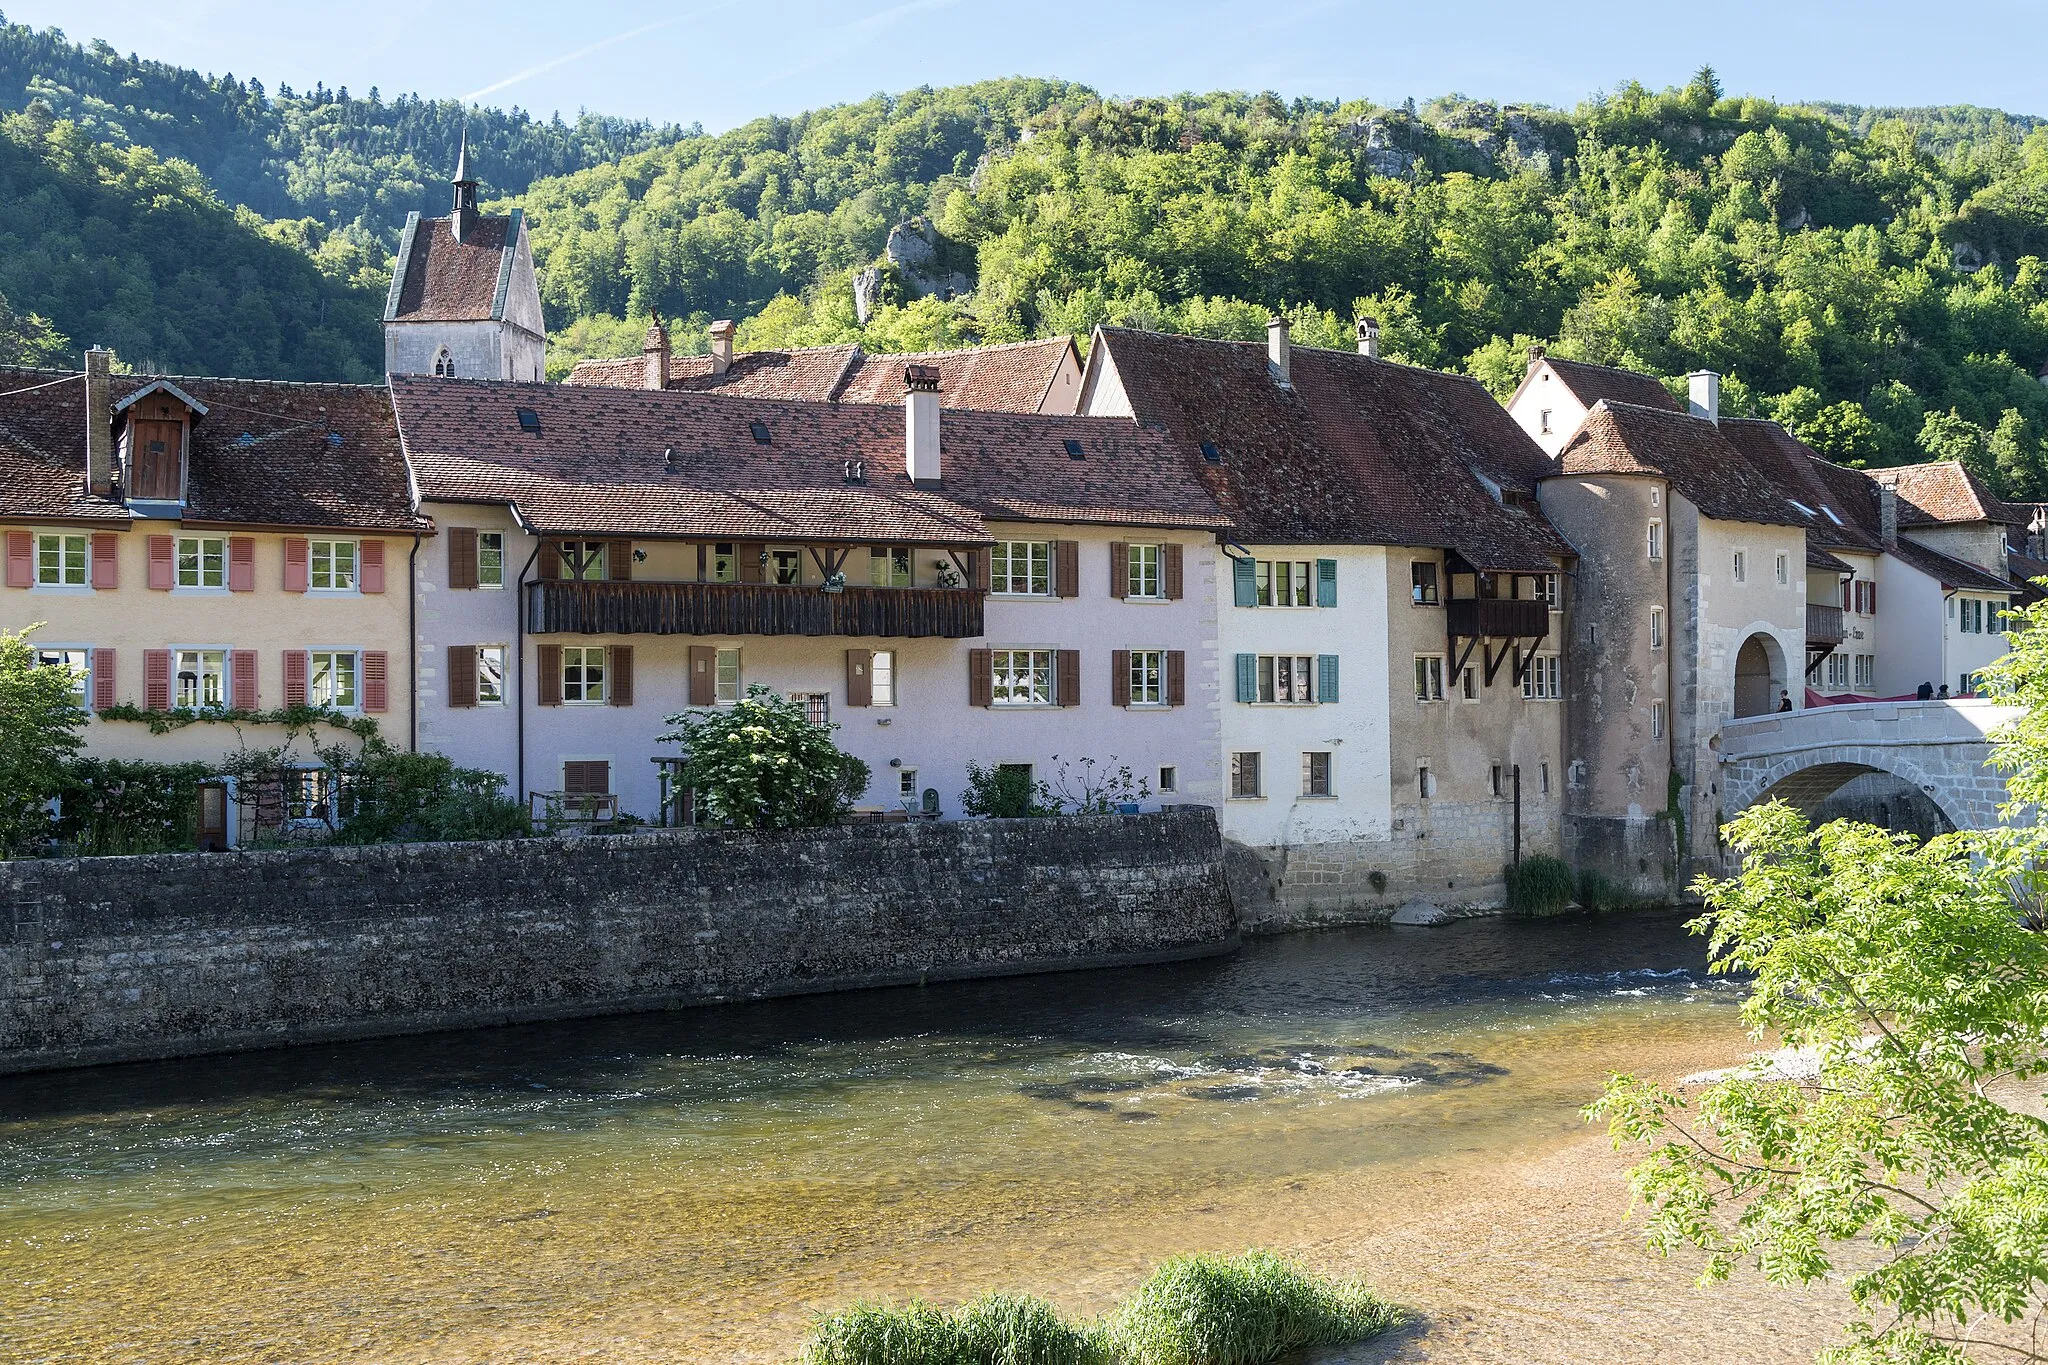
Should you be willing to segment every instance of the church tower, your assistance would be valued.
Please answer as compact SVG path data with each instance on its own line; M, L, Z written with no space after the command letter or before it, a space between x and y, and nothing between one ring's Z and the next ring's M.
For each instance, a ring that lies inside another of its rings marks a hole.
M397 252L384 315L386 373L539 382L544 378L545 332L532 253L522 209L503 216L480 214L465 128L453 179L453 204L446 218L423 218L417 211L409 215Z

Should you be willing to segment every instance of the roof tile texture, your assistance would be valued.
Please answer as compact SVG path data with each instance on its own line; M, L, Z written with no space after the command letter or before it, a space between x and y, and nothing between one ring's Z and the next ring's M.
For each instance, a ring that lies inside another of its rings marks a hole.
M1590 409L1602 400L1679 411L1681 407L1657 378L1634 371L1545 356L1550 369L1581 403Z
M1035 413L1065 358L1073 348L1072 338L1064 337L978 348L915 353L868 354L853 344L737 353L725 374L713 374L710 356L675 356L670 363L670 388L790 401L894 404L902 400L904 367L913 363L938 367L942 407ZM643 388L646 367L641 357L579 361L566 382L581 386Z
M409 322L490 320L494 315L497 287L508 246L509 217L479 216L467 241L456 241L448 218L421 218L414 233L395 312L389 320Z

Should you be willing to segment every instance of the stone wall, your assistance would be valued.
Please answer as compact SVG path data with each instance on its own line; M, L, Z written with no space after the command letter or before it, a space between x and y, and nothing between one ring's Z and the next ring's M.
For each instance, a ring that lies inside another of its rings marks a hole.
M1228 951L1237 935L1213 810L1185 805L1147 816L841 827L817 831L673 831L568 839L0 863L0 1072L649 1009L878 985L1162 960Z

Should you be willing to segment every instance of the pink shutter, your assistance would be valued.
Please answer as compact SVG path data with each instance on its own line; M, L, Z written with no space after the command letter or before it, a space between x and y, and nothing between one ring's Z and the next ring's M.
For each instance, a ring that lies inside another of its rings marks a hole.
M150 535L147 540L147 587L154 591L171 591L175 581L175 545L172 537L164 535Z
M381 540L365 540L359 544L359 587L363 594L382 594L385 590L385 543Z
M91 586L96 590L113 590L118 588L118 534L110 532L102 532L91 535Z
M255 543L253 537L230 537L229 550L228 586L231 592L245 593L255 591Z
M388 655L386 651L365 651L362 656L363 708L368 713L381 713L388 710Z
M284 564L283 585L284 591L303 593L309 589L309 542L306 538L289 537L284 540Z
M31 533L24 531L8 531L6 535L6 585L11 588L28 588L34 585L34 543Z
M170 688L171 654L168 649L144 650L145 678L145 708L161 712L170 708Z
M307 705L308 697L308 680L309 660L306 651L284 651L283 658L283 680L284 704L288 707Z
M102 648L93 650L91 654L93 707L96 711L103 711L115 705L117 700L116 650Z
M258 656L254 650L236 650L231 652L231 706L240 709L256 709L259 704L258 673Z

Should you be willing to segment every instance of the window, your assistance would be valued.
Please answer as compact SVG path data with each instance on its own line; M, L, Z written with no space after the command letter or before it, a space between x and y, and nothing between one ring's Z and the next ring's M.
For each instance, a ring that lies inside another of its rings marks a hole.
M739 647L724 647L717 649L715 659L714 690L715 701L720 703L737 702L741 697L742 675L742 653Z
M1658 739L1663 738L1665 731L1665 704L1659 700L1651 704L1651 721L1652 737Z
M1231 755L1230 772L1230 796L1236 799L1252 799L1262 796L1261 779L1261 755L1257 752L1235 752Z
M308 700L311 705L347 710L357 706L357 654L353 651L311 651L310 657Z
M1849 656L1839 651L1826 656L1824 663L1824 686L1839 691L1849 688L1850 672Z
M326 822L330 821L332 802L331 773L327 769L305 768L286 771L283 780L284 819L291 822Z
M84 708L87 704L87 687L90 671L88 650L81 648L38 648L35 652L35 664L39 667L55 667L69 669L73 678L72 699L75 705Z
M435 377L455 377L456 371L454 362L448 348L442 347L437 350L433 360L432 372Z
M1473 702L1478 700L1478 679L1476 670L1469 666L1459 669L1457 679L1458 689L1463 700Z
M1983 632L1983 603L1981 599L1964 598L1960 599L1960 633L1977 634Z
M333 540L313 540L310 544L310 587L314 590L353 591L357 586L357 546L355 541Z
M912 582L911 550L907 547L876 546L870 549L870 585L880 587L909 587Z
M1314 567L1311 561L1275 561L1257 561L1255 573L1257 606L1309 607L1313 604L1311 589Z
M1854 684L1856 690L1866 692L1874 690L1874 654L1859 654L1854 657Z
M1173 766L1163 766L1158 771L1158 777L1157 790L1162 793L1169 793L1177 791L1177 768Z
M1504 770L1502 766L1498 764L1490 765L1489 782L1489 792L1492 797L1499 798L1505 794Z
M1778 553L1775 560L1776 581L1779 586L1789 586L1789 563L1788 556L1783 553Z
M1662 648L1665 642L1663 609L1652 607L1649 614L1649 628L1650 646L1653 650Z
M1438 566L1435 562L1418 561L1411 564L1412 602L1416 605L1437 605L1440 601Z
M1261 656L1256 657L1256 700L1262 703L1309 703L1314 701L1314 677L1317 665L1316 656Z
M1161 546L1154 544L1132 544L1127 547L1127 596L1134 598L1160 598L1163 594L1161 571Z
M1550 772L1547 761L1539 763L1539 790L1541 794L1549 794L1551 789L1550 778Z
M505 701L504 682L505 647L496 645L478 646L476 674L476 700L479 705L501 704Z
M1305 797L1328 797L1332 795L1331 778L1331 754L1326 751L1310 751L1302 753L1301 794Z
M991 592L999 594L1022 595L1049 595L1051 591L1050 576L1050 542L1009 541L996 543L991 552Z
M1654 519L1648 522L1647 535L1647 558L1653 561L1661 560L1663 556L1663 526L1661 521Z
M1165 652L1157 650L1134 650L1129 652L1129 704L1133 706L1162 705L1166 700L1164 679L1165 673Z
M1444 661L1441 656L1429 655L1417 655L1415 659L1415 693L1417 702L1444 701Z
M561 542L558 547L558 558L561 578L573 581L602 581L608 577L607 545L601 541L574 540Z
M1416 769L1416 782L1418 799L1429 800L1436 788L1430 765L1428 760L1419 760Z
M803 579L801 550L792 548L777 548L770 552L771 581L776 585L791 586L800 585Z
M792 694L792 699L801 702L805 709L806 720L814 726L823 727L830 723L829 707L830 699L829 694L820 692Z
M1537 654L1532 660L1523 684L1523 697L1529 700L1558 700L1562 698L1561 675L1561 657L1556 654Z
M226 652L221 650L181 650L176 653L175 695L177 706L183 708L219 707L226 705Z
M501 589L504 585L504 533L496 531L480 531L477 536L477 587L488 589Z
M564 704L600 704L606 700L606 649L601 646L564 646L562 650L562 679L561 694Z
M1552 418L1553 420L1553 410L1546 408L1540 410L1539 414L1540 434L1553 434Z
M991 651L993 678L991 699L994 706L1050 705L1053 701L1053 651L1046 649L999 649Z
M898 776L898 799L905 808L912 808L920 802L917 770L912 768L900 769Z
M1738 550L1733 552L1732 563L1732 572L1733 580L1738 583L1746 582L1746 552Z
M1959 677L1959 685L1956 695L1963 697L1974 696L1977 683L1977 675L1973 672L1964 672Z
M871 653L869 666L870 706L892 706L896 704L894 689L894 650L878 650Z
M226 544L224 539L209 537L179 537L176 543L176 584L179 588L216 589L225 587Z
M1537 600L1544 602L1551 611L1560 610L1560 575L1554 572L1534 575L1535 596Z
M35 581L38 586L86 586L88 582L88 537L80 535L42 534L37 537L37 552Z
M737 581L737 557L733 543L720 543L713 546L712 561L712 581L720 583L731 583Z

